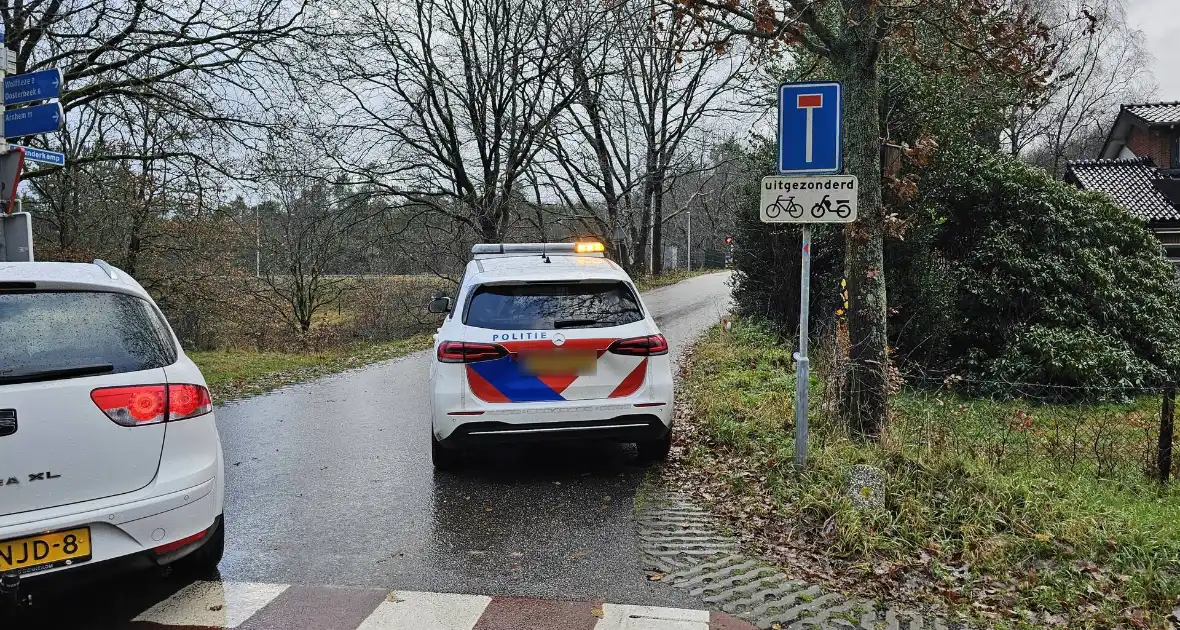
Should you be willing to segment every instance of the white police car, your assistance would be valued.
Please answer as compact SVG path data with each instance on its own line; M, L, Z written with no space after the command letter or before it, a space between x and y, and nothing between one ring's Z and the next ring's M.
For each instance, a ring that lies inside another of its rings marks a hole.
M670 447L673 398L673 381L668 346L626 272L604 256L602 243L544 244L476 244L455 298L439 297L430 304L430 311L448 313L436 336L435 354L430 373L432 412L432 455L435 468L454 466L462 448L473 445L556 439L605 439L636 443L641 461L664 459Z

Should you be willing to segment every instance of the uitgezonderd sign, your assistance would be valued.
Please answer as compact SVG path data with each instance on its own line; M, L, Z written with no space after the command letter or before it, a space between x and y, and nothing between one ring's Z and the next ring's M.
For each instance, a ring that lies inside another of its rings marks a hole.
M845 175L827 175L806 177L772 176L764 177L761 182L760 209L761 221L768 223L848 223L856 220L858 186L856 177Z

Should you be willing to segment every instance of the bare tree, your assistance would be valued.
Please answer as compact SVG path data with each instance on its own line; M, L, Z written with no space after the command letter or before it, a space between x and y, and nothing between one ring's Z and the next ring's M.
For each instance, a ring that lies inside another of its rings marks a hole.
M512 205L526 193L526 176L552 123L573 97L553 89L560 75L569 71L570 54L579 46L594 22L585 11L573 11L571 3L539 0L413 0L406 2L359 0L347 9L356 18L347 48L334 53L339 61L332 70L331 82L350 98L342 116L341 131L354 142L374 147L367 162L345 161L348 168L410 203L465 225L486 241L502 241L514 217Z
M631 262L652 272L660 272L666 194L678 175L693 172L699 165L689 155L690 144L703 142L702 129L724 116L749 114L735 95L754 68L745 52L710 43L722 35L719 27L697 24L681 9L636 0L614 4L599 45L576 58L574 71L561 86L576 99L551 139L550 152L560 171L549 174L555 187L578 208L579 217L598 226L613 242L622 239L633 244Z
M704 254L720 254L724 248L724 239L733 233L737 204L741 203L740 189L762 173L748 172L738 166L743 163L741 148L731 137L702 148L696 158L696 166L676 177L666 196L671 205L664 215L665 235L673 234L677 242L684 243L688 255L681 259L699 268L706 264L719 265L724 259L705 260Z
M1053 36L1062 53L1059 69L1046 94L1030 106L1017 109L1011 117L1007 134L1008 145L1013 154L1022 155L1060 177L1068 160L1095 156L1122 104L1144 100L1155 90L1150 69L1150 54L1145 50L1141 34L1127 24L1123 0L1069 0L1063 4L1050 3L1042 9L1063 26L1054 30ZM1080 21L1067 20L1069 16L1084 14L1088 19Z
M193 248L175 235L174 222L216 206L221 181L247 178L243 167L253 142L275 129L284 115L267 95L281 90L295 52L323 30L304 14L311 0L181 0L164 4L139 0L105 0L101 2L0 1L6 46L15 52L18 73L60 67L65 82L59 98L67 119L62 131L23 139L26 144L65 152L65 167L41 165L25 172L26 191L36 212L39 237L64 257L102 254L137 275L149 250Z
M61 67L65 82L59 99L70 123L64 133L44 137L45 146L67 152L69 169L92 163L130 158L166 159L184 156L216 166L218 154L209 145L159 146L149 155L138 154L134 127L112 112L128 109L128 101L158 112L176 113L166 120L181 127L198 120L207 135L215 131L219 142L243 141L250 131L268 128L270 121L263 115L275 105L265 95L275 90L303 44L322 30L307 19L310 0L182 0L162 4L145 0L113 0L82 2L1 0L0 13L5 25L5 46L16 51L18 73ZM99 143L120 147L121 151L89 152L86 148ZM53 171L50 167L30 174L33 179Z
M364 196L353 195L346 185L337 185L336 190L317 180L309 185L301 180L278 174L271 189L274 199L255 209L260 219L260 247L262 263L255 295L294 330L305 333L311 328L316 313L337 302L350 287L350 279L343 274L348 262L361 254L368 240L365 236L366 225L374 217Z

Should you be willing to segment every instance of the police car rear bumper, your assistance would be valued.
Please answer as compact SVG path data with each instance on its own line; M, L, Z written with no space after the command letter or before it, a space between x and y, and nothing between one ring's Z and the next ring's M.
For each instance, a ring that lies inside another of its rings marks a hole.
M625 442L656 440L666 437L671 429L670 424L658 415L647 413L636 413L617 416L606 420L515 423L495 421L478 421L461 424L439 442L446 448L461 448L481 445L578 439L585 440L607 440Z

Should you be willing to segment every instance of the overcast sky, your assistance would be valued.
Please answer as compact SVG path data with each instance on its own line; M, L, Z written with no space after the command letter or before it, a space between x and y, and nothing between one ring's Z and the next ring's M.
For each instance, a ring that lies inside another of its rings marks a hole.
M1146 37L1148 49L1155 58L1153 68L1154 76L1159 87L1156 100L1165 101L1180 101L1180 0L1127 0L1128 20L1132 26L1143 31Z

